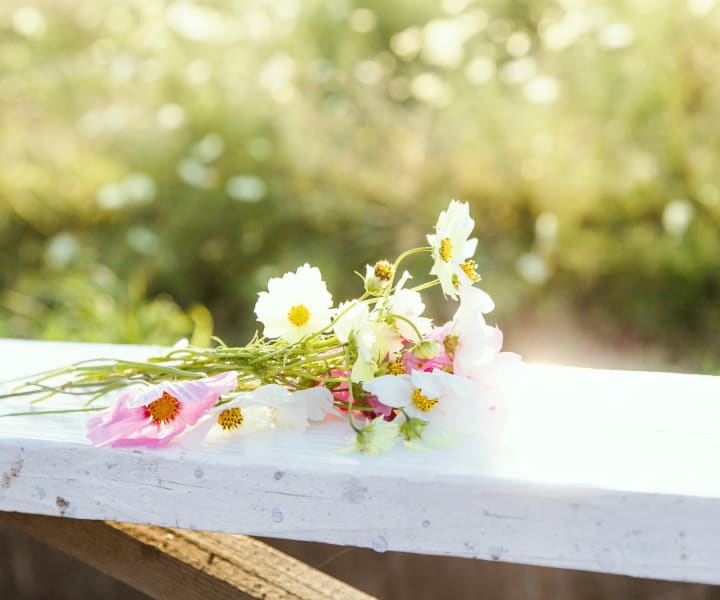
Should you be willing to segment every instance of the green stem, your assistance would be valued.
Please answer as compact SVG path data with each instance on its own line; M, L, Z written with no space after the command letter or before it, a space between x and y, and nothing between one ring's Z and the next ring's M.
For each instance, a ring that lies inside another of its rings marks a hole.
M60 414L86 412L95 412L105 410L107 407L92 407L90 408L73 409L42 411L36 411L12 413L0 414L0 418L5 417L32 416L35 415Z
M429 247L421 247L408 250L399 255L395 262L393 266L390 282L388 284L386 292L386 298L393 286L396 275L403 260L404 260L410 256L415 254L427 252L431 252L433 248Z
M435 279L435 280L419 285L410 289L417 292L423 291L441 284L439 279Z
M350 303L340 314L336 315L330 323L322 329L310 335L307 339L308 341L318 336L327 331L332 329L338 321L354 307L356 303L362 303L371 295L366 291L362 296L355 301Z
M351 427L356 433L360 433L362 430L355 425L352 413L355 401L352 387L352 383L349 376L346 379L348 387L348 400L347 407L348 421ZM346 373L350 374L351 372L349 349L346 347L345 356Z
M408 318L401 315L393 314L395 313L390 313L388 316L392 318L398 319L403 321L409 324L414 330L418 337L418 341L422 340L422 334L414 323Z
M408 250L399 255L394 264L393 269L393 277L397 272L397 270L402 261L408 257L415 254L427 252L432 252L432 247L427 246L425 247L419 247Z

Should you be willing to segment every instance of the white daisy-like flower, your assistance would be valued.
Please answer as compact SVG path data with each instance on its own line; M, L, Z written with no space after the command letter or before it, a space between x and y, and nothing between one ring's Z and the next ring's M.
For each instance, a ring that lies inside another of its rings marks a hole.
M293 344L305 336L322 329L328 325L333 315L332 298L318 268L305 264L297 269L296 273L287 273L281 278L271 278L268 283L268 292L259 292L259 297L255 307L255 313L258 319L264 326L264 335L269 338L282 338Z
M468 203L461 203L452 199L447 210L441 212L435 228L436 232L427 236L428 241L432 248L432 253L434 261L430 274L438 277L444 294L457 300L458 290L479 280L476 270L476 264L471 259L475 252L477 245L477 238L468 239L474 227L474 220L470 217Z
M378 361L387 353L387 349L392 345L397 335L390 325L372 320L378 316L375 311L371 314L367 303L352 300L341 304L338 308L336 320L333 325L334 332L340 343L349 343L351 339L357 352L357 358L351 370L352 381L359 382L371 379L375 374L378 368Z
M391 314L399 316L403 318L395 320L395 326L400 336L406 340L417 342L432 329L432 319L421 316L425 308L422 298L419 292L407 289L399 289L393 293L388 300L388 310ZM420 336L417 335L419 330Z
M369 315L369 308L367 303L355 300L351 300L340 304L337 310L337 316L334 322L333 327L334 332L340 343L348 343L352 335L364 325L368 321Z
M322 421L327 414L337 414L333 406L333 395L325 386L317 386L292 392L283 386L275 384L269 384L260 387L252 392L250 402L270 408L272 415L272 423L275 427L286 430L303 431L308 427L310 421Z
M229 402L213 407L194 429L183 437L183 445L189 447L197 446L214 429L216 436L237 435L244 435L272 428L294 431L304 431L312 421L318 422L324 420L327 414L339 415L333 405L333 394L325 387L319 386L293 392L282 386L269 383L250 392L239 393Z
M479 404L476 387L469 379L439 370L429 372L414 370L410 374L400 375L383 375L363 384L366 391L376 396L381 403L396 408L401 408L410 420L414 418L429 422L432 426L455 432L463 432L475 426Z
M207 438L222 439L231 436L244 436L265 430L272 425L271 415L267 407L251 402L251 392L242 392L230 396L231 400L210 409L194 428L183 436L180 440L180 445L187 448L195 448Z
M421 295L416 291L402 288L411 276L407 271L401 277L394 292L388 299L385 309L377 309L368 315L367 308L351 307L345 316L339 319L335 331L338 338L343 343L353 335L358 355L357 359L351 370L351 381L356 382L364 382L374 378L380 361L401 351L407 340L419 342L423 336L432 330L432 319L421 316L425 308ZM386 309L389 314L389 319L380 316Z
M351 370L351 381L356 382L363 382L372 379L378 370L378 363L389 354L393 355L401 350L403 346L403 341L395 327L388 323L368 320L355 331L355 339L358 356Z

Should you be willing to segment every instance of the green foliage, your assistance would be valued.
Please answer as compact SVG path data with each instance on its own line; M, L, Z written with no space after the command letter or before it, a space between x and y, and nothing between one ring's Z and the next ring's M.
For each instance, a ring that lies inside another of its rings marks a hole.
M131 343L142 341L171 344L193 331L193 321L166 294L150 299L146 298L144 282L136 277L127 282L118 279L114 273L105 267L95 266L87 270L64 271L61 277L48 277L34 273L20 278L14 287L4 294L4 304L9 314L4 323L14 335L33 337L101 342L110 340L118 342ZM209 340L207 335L201 342L207 344Z
M266 280L307 261L320 267L339 301L359 292L359 280L349 275L367 263L420 243L451 196L472 202L480 245L478 260L485 286L498 300L498 318L511 335L520 335L526 324L566 312L582 323L583 333L620 346L627 338L665 346L671 359L689 354L700 369L720 350L720 187L718 121L720 80L711 76L720 65L720 12L709 3L579 2L526 2L457 0L379 3L301 1L198 2L161 0L8 1L0 8L0 335L166 343L191 332L192 320L178 307L207 306L215 316L217 333L236 343L254 332L251 309ZM200 336L209 337L207 317Z

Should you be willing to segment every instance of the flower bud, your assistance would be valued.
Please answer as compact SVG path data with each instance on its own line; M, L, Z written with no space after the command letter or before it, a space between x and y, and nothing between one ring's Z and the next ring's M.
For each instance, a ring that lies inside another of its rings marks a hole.
M399 432L398 424L394 422L387 422L381 415L364 426L357 434L355 442L355 449L368 454L372 455L390 451L395 446Z
M400 434L404 436L405 440L409 442L413 440L417 440L421 439L425 428L429 422L418 418L413 417L404 421L400 426L399 430Z
M366 265L366 275L364 279L365 287L366 291L374 295L381 295L387 286L392 277L393 269L392 265L387 261L378 261L374 266Z
M429 360L438 356L442 349L441 344L435 341L429 340L422 340L413 347L413 351L416 356L422 360Z
M445 350L448 355L452 357L455 351L459 345L459 336L452 334L446 336L443 343Z
M386 284L390 281L393 275L393 266L386 260L381 260L375 263L373 270L375 277Z
M371 273L365 277L364 284L365 290L369 293L373 295L382 295L383 289L381 282Z

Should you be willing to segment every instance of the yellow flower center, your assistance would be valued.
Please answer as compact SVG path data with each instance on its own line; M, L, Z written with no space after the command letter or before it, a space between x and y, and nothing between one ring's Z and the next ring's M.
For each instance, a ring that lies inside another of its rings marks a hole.
M151 417L156 424L161 424L171 421L177 416L180 411L180 401L175 397L164 391L162 396L158 399L150 403L146 406L147 415Z
M217 422L223 430L228 431L239 428L243 423L244 417L240 408L238 407L234 407L222 411L218 417Z
M423 394L419 388L416 388L413 393L412 398L412 404L419 410L423 412L428 412L438 403L438 399L433 399L429 398Z
M388 281L391 279L393 271L393 266L389 262L385 260L381 260L376 263L374 267L374 275L381 281Z
M474 260L470 259L467 262L460 263L460 267L470 280L473 284L481 279L477 271L477 264Z
M441 240L440 247L439 251L440 257L444 262L450 262L453 256L453 245L451 239L446 237Z
M398 356L398 357L388 363L388 370L390 374L395 375L401 375L406 373L403 363L402 356Z
M294 326L300 327L304 325L309 321L310 317L310 312L308 308L304 305L300 304L301 305L296 305L291 308L288 313L288 319Z

